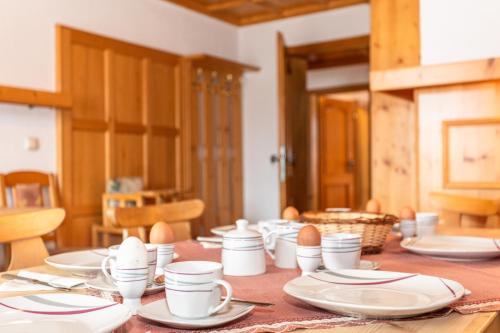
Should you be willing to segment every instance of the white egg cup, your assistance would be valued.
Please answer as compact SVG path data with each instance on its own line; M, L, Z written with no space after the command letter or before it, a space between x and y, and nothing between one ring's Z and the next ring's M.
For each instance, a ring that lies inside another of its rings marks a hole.
M321 245L323 263L328 270L347 269L357 269L359 268L362 245L360 234L340 233L336 233L334 234L327 234L322 236Z
M123 298L123 304L127 306L134 315L136 314L138 309L141 305L141 298L145 291L148 283L150 269L148 265L148 252L144 244L137 237L129 237L122 242L116 254L116 261L110 258L111 262L115 261L115 270L114 283L117 287L120 294ZM103 270L106 276L107 270ZM105 268L105 261L102 266ZM155 253L155 261L156 259L156 251Z
M403 239L404 238L414 237L416 234L416 221L414 220L401 220L400 223L400 231L402 235Z
M157 263L156 268L157 266L157 271L161 270L162 274L165 267L165 266L171 263L173 259L175 246L172 242L171 244L154 244L157 245Z
M308 275L316 270L320 266L321 262L321 246L304 246L298 245L296 250L297 262L299 267L302 271L302 276Z

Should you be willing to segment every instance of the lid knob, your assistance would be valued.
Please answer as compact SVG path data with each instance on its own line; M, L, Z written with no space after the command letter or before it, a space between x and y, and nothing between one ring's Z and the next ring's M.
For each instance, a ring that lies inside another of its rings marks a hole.
M246 230L249 223L248 220L242 219L238 219L236 222L237 230Z

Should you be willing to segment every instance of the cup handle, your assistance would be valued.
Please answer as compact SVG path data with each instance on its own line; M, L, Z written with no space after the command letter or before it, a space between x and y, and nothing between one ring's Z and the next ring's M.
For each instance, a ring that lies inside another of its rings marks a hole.
M109 261L113 258L110 256L108 256L102 261L101 266L101 270L105 277L108 278L114 285L114 283L113 279L106 266L107 266L108 261Z
M268 245L270 245L270 242L268 242L269 237L272 235L277 233L277 231L275 230L268 233L264 236L264 246L265 250L272 259L275 260L275 254L271 252L269 248L268 249Z
M220 285L226 290L226 296L224 300L224 301L214 308L209 309L208 314L209 315L211 315L220 311L221 310L231 301L232 297L232 288L230 284L226 281L217 279L213 281L215 284Z

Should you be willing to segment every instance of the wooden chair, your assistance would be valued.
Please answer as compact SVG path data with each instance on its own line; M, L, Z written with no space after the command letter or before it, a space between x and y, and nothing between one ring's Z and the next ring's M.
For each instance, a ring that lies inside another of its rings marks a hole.
M431 204L440 211L441 219L445 221L445 227L481 228L492 227L499 227L498 219L500 206L498 202L494 200L481 198L464 196L452 194L434 192L430 194Z
M49 255L41 236L42 236L54 231L63 222L65 215L65 210L58 208L52 209L30 210L23 212L2 213L0 216L0 243L10 243L10 261L7 270L12 270L44 264L44 259Z
M124 236L125 228L115 227L114 220L115 209L118 207L141 207L145 205L158 204L176 200L180 195L180 193L174 190L146 190L133 193L104 193L102 197L102 212L103 216L102 221L102 225L96 224L92 226L92 246L95 247L99 246L99 236L102 235L102 244L105 248L110 245L110 235Z
M56 208L60 207L60 203L57 184L55 176L49 173L43 173L35 171L18 171L5 174L0 174L0 207L9 207L8 199L10 193L11 202L10 207L17 208L37 207ZM44 240L56 242L56 232L43 236ZM23 200L23 194L30 199L31 200Z
M146 228L151 226L157 222L162 221L170 224L173 230L176 241L192 239L191 228L191 221L200 217L203 213L205 205L200 199L195 199L163 204L138 207L123 207L116 208L114 222L115 226L126 229L127 234L123 236L136 236L140 238L144 241L148 241L146 233Z

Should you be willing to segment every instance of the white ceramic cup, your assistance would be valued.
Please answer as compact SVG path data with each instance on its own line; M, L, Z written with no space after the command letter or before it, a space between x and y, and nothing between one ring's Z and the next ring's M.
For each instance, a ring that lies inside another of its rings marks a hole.
M289 224L289 220L279 219L270 219L272 220L267 220L259 221L258 224L258 231L264 236L276 230L278 226L285 226ZM267 243L265 243L266 247L273 250L275 249L276 238L276 234L272 234L274 235L270 237L265 240Z
M120 245L114 245L109 247L108 248L108 255L101 263L101 270L104 276L108 278L112 283L115 278L116 280L116 260L119 248ZM109 265L109 269L108 271L108 267Z
M264 237L265 250L274 261L275 266L279 268L290 269L297 269L297 263L296 253L297 243L297 237L299 229L294 226L285 225L287 226L279 226L274 230L266 234ZM270 237L276 237L274 251L268 246Z
M322 257L325 267L330 270L343 269L357 269L359 268L362 245L360 234L342 233L337 233L335 234L327 234L322 236L321 245Z
M307 275L313 272L320 266L321 262L321 246L302 246L298 245L296 251L298 267L302 270L302 276Z
M222 279L222 264L216 262L204 261L185 261L168 264L164 269L165 279L165 286L167 306L172 314L179 317L192 319L208 317L224 309L229 303L232 297L232 287L228 282ZM221 303L221 297L220 286L226 290L226 298Z
M148 270L148 286L151 286L154 280L156 270L157 262L157 251L158 245L154 244L144 244L146 248L147 252Z
M407 238L414 237L416 234L416 221L414 220L401 220L400 223L400 231L403 237L403 238Z
M416 212L416 232L417 236L426 236L435 234L437 225L439 221L439 216L437 213L429 212Z
M163 273L163 269L164 267L172 262L174 254L175 246L172 242L171 244L154 244L157 245L157 266L156 264L157 269L155 270L160 271L161 269L161 274Z

